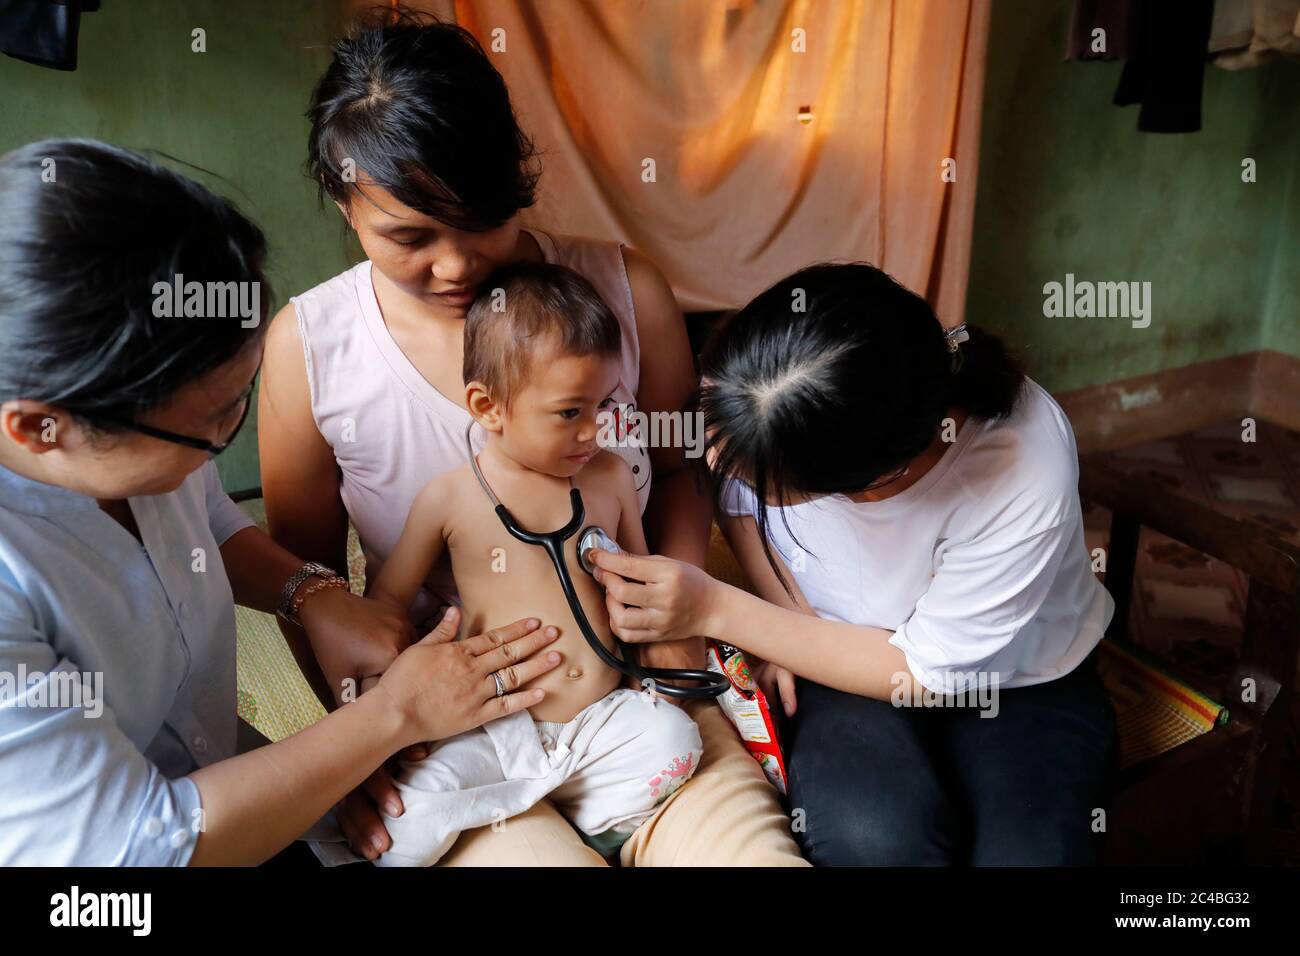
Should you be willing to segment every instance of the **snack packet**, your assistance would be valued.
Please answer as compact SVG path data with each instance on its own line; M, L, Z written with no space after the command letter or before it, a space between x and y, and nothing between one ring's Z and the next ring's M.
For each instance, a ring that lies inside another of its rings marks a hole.
M783 796L787 791L786 770L773 717L765 694L755 681L742 651L735 647L709 638L706 649L707 669L726 676L732 686L717 699L724 712L736 728L745 747L758 762L769 780Z

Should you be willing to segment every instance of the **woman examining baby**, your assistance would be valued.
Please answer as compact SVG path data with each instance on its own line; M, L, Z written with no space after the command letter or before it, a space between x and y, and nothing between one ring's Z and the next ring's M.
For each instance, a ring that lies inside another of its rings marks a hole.
M270 613L280 607L301 624L311 650L366 688L381 663L350 637L355 633L407 635L409 624L372 600L356 597L271 540L223 493L212 457L228 447L247 417L266 327L233 314L179 315L160 308L155 288L182 274L191 281L229 283L267 300L264 235L227 201L141 155L94 141L54 140L33 143L0 158L0 531L0 865L87 866L247 865L265 861L294 841L393 754L421 741L449 737L540 703L541 691L519 689L559 664L544 650L557 636L528 619L455 643L456 615L397 657L365 694L300 733L257 749L236 722L235 603Z
M944 331L926 302L868 264L815 265L775 284L720 328L703 356L698 403L724 531L757 597L671 558L596 553L612 628L625 642L654 642L702 632L744 649L763 664L758 678L785 712L790 804L803 823L795 831L809 860L820 865L1080 865L1096 861L1117 744L1114 710L1093 665L1114 605L1091 571L1077 488L1077 454L1069 421L1047 392L1024 377L997 339L976 329Z

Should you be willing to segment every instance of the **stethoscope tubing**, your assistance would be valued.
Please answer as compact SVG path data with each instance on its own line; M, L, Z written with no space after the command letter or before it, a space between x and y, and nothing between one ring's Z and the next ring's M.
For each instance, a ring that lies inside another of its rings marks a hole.
M622 657L616 656L603 643L592 627L580 600L564 555L564 543L580 531L585 519L585 506L578 488L570 488L572 517L564 526L549 532L539 533L523 528L491 489L478 466L470 439L471 422L466 431L466 441L472 470L494 507L495 512L508 532L521 542L543 548L550 559L573 617L584 637L604 664L635 680L653 693L679 699L714 699L730 689L730 680L725 675L703 669L644 668L639 665L632 650L616 634L612 635ZM701 686L679 686L669 681L694 681Z
M524 529L503 504L498 504L495 510L504 527L512 536L525 543L542 547L550 558L573 617L584 637L603 663L619 672L631 677L645 688L668 697L683 699L713 699L730 689L730 680L723 675L709 670L666 668L642 668L636 660L634 652L616 635L612 635L622 657L614 655L604 644L591 626L575 587L564 553L564 543L577 532L585 518L585 508L579 489L573 488L570 492L573 516L566 525L551 532L539 533ZM678 686L668 681L696 681L701 687Z

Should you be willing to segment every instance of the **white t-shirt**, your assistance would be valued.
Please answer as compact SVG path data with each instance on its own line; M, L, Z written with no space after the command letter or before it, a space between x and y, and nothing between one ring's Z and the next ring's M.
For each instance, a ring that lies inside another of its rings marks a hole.
M1058 404L1037 384L1027 380L1019 402L1010 417L993 423L968 417L947 453L916 484L883 501L858 503L838 494L768 512L770 540L816 613L823 618L895 631L889 642L903 651L910 671L927 688L948 693L962 693L976 672L1003 688L1033 685L1069 674L1099 642L1114 612L1113 601L1094 575L1085 543L1078 489L1078 457L1072 428ZM754 515L757 501L748 485L732 481L725 495L725 509L732 515Z

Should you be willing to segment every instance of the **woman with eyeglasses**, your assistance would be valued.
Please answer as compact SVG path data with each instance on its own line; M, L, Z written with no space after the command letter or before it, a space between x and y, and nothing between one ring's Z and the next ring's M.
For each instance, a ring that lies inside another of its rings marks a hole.
M759 682L783 705L791 804L805 815L796 835L814 865L1074 865L1094 862L1105 828L1105 808L1116 749L1115 713L1094 666L1095 651L1115 608L1091 570L1077 489L1078 461L1071 424L1049 394L1025 377L997 338L976 328L945 331L925 301L867 264L829 264L805 268L762 293L718 331L702 359L699 403L724 531L758 597L668 558L596 553L614 631L628 642L652 642L705 633L742 648L759 661Z
M157 316L153 287L183 274L188 280L265 285L263 234L227 201L138 154L93 141L55 140L30 144L0 159L0 865L162 865L259 863L282 851L399 750L459 733L539 701L542 691L513 692L557 663L545 649L555 632L530 619L454 644L455 614L404 652L410 625L348 591L344 580L298 559L261 532L222 491L212 456L227 448L246 418L263 348L264 326L245 328L239 316ZM315 652L328 646L333 673L353 676L358 692L379 685L291 738L237 755L234 602L300 622Z

